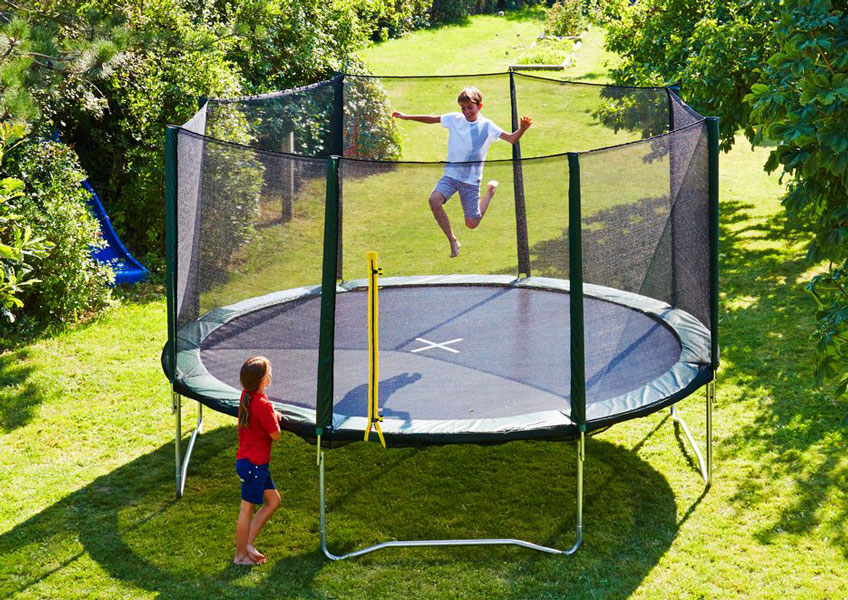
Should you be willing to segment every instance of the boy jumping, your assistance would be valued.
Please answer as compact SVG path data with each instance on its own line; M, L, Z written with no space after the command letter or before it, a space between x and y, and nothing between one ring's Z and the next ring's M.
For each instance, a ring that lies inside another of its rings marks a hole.
M480 113L483 105L481 92L475 87L465 87L457 98L461 111L437 116L415 115L393 112L391 117L431 124L439 123L449 131L447 163L442 177L436 185L429 199L431 209L438 224L448 239L452 258L458 256L461 245L454 234L443 206L454 193L459 192L467 228L474 229L479 225L499 184L494 180L488 182L485 194L480 199L480 185L482 180L483 164L490 144L499 138L515 145L532 123L531 117L521 116L518 130L508 134Z

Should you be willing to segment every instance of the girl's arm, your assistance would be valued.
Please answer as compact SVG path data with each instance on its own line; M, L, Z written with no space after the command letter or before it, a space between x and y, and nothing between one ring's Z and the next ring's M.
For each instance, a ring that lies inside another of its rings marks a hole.
M520 118L519 128L515 131L511 133L507 133L505 132L500 135L500 139L507 141L512 144L514 144L521 138L524 133L532 124L532 119L526 115Z
M431 124L440 123L441 118L440 116L418 115L407 115L403 113L396 111L392 113L392 117L401 119L406 120L411 120L419 122Z

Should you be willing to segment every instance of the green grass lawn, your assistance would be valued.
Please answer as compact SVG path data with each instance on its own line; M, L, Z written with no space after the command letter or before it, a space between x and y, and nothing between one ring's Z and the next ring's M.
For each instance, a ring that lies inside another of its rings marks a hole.
M94 322L7 348L0 356L0 597L41 598L552 598L845 598L848 565L848 460L846 456L846 403L811 385L811 302L801 285L811 267L803 261L804 241L785 232L778 180L762 172L767 150L752 151L741 138L733 151L721 157L721 367L715 411L715 470L713 487L705 493L689 448L665 412L617 426L587 441L584 545L574 557L552 557L517 548L394 549L336 564L320 553L315 448L288 434L275 446L271 466L284 503L258 540L270 558L265 566L245 570L230 565L239 493L233 467L237 436L232 418L207 411L182 501L174 500L174 438L169 389L158 362L166 335L163 290L145 285L127 292L120 307ZM565 548L573 542L575 452L572 444L518 442L496 447L464 446L384 450L375 444L356 444L327 452L330 549L341 552L388 539L440 537L516 537ZM377 73L438 73L501 70L522 38L536 34L539 21L479 16L466 25L416 33L365 52ZM605 80L601 31L588 33L574 76L594 81ZM703 393L683 402L680 408L698 438L703 434ZM473 59L457 63L457 47L475 39ZM183 435L188 435L196 411L192 402L185 402ZM468 245L470 272L482 242Z

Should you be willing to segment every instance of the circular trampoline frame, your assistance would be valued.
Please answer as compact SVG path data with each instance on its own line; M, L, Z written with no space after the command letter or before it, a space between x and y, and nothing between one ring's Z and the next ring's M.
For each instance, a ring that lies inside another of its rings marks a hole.
M636 294L601 286L584 284L584 299L630 308L634 315L643 315L667 329L681 346L678 359L660 374L626 392L588 404L586 409L587 433L626 420L649 414L681 399L710 380L710 331L693 316L664 302ZM578 426L569 414L567 397L560 409L535 410L494 417L480 411L465 419L421 419L411 414L404 418L394 417L390 412L383 417L382 430L389 445L400 446L460 443L499 443L519 439L565 440L578 438ZM183 375L179 380L176 391L220 412L237 416L240 390L212 374L202 358L210 336L217 335L229 340L227 327L259 311L320 299L321 287L316 285L272 293L213 310L179 330L177 351ZM567 280L538 277L518 279L508 276L451 275L381 278L381 290L396 290L428 288L530 290L540 293L567 294L570 286ZM284 415L283 427L305 438L314 440L316 427L314 399L310 398L297 403L274 400L272 389L269 393L276 409ZM360 440L369 423L366 414L345 414L334 408L331 440L335 443ZM265 348L232 350L235 356L225 368L216 368L215 372L236 373L243 357L269 351ZM337 287L337 298L367 289L367 280L352 280ZM277 331L279 342L303 351L303 340L289 341L291 332ZM278 368L275 388L287 390L290 386ZM317 336L314 340L314 358L304 361L317 363ZM450 365L432 360L437 370ZM340 390L336 382L336 399L350 389ZM641 353L655 350L642 343ZM468 397L455 397L456 402L468 401ZM499 321L486 316L493 324ZM381 371L383 381L389 377ZM367 365L367 356L360 361Z

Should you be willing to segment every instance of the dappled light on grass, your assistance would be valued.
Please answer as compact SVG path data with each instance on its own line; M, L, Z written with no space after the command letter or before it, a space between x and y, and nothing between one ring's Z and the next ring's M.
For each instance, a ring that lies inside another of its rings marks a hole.
M44 387L35 373L36 369L28 360L30 353L26 348L0 354L0 431L8 432L28 423L34 416L39 406L45 400L45 391Z
M748 392L732 401L755 403L756 412L725 440L724 447L728 459L769 465L748 473L731 500L735 505L758 511L761 517L753 533L762 544L790 543L812 534L821 537L848 557L848 503L846 499L848 464L845 458L845 431L839 422L847 406L829 397L829 390L812 388L812 352L807 341L813 325L810 310L812 300L801 285L794 283L810 267L803 259L804 239L788 240L782 218L766 218L755 205L741 201L725 201L722 205L723 291L727 307L722 322L722 352L734 367L725 374L728 384L742 384Z

